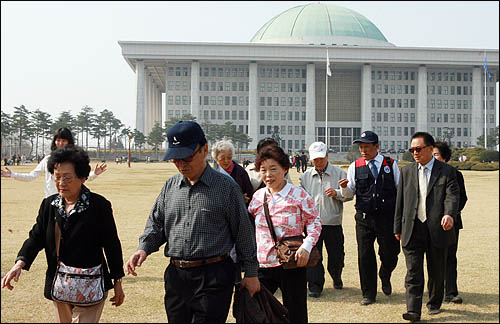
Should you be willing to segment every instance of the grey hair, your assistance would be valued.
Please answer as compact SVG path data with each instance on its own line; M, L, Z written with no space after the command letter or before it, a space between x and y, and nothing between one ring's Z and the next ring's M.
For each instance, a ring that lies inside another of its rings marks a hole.
M222 151L229 151L229 149L234 156L235 152L234 146L231 140L224 139L218 141L213 144L211 150L211 154L213 159L216 160L217 155Z

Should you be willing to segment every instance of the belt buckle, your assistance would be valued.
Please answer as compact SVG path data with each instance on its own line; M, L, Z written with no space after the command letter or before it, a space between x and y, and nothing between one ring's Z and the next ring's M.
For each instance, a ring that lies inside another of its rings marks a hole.
M190 262L189 261L179 260L179 264L181 268L188 268L190 266Z

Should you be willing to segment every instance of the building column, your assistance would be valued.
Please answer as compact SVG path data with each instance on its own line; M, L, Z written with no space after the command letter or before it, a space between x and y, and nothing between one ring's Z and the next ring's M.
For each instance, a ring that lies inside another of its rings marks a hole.
M428 110L427 107L427 69L425 65L420 65L418 71L418 93L417 100L416 129L417 133L419 131L427 132L428 128L427 123L428 118L427 117Z
M484 106L483 102L484 96L483 85L484 87L484 81L482 78L482 69L474 65L472 79L472 104L471 111L472 109L471 121L470 138L468 141L470 146L477 146L477 137L484 135Z
M199 78L200 72L200 64L197 60L193 60L192 64L191 65L191 115L197 118L198 120L200 117L200 102L199 97L200 95L199 86L200 76Z
M249 104L248 108L249 112L248 123L248 136L252 138L252 142L249 145L249 149L255 149L258 143L259 127L258 118L259 114L258 105L258 64L253 60L249 65Z
M305 145L307 149L312 143L316 141L315 130L316 114L315 91L315 63L308 63L306 69L306 110L305 133Z
M137 60L136 63L137 90L136 99L136 129L144 134L144 121L145 121L144 117L145 111L145 81L144 60Z
M371 114L372 116L371 91L371 77L372 67L369 63L365 63L362 68L361 75L361 131L363 132L367 130L373 130L372 119ZM379 136L382 134L378 134Z
M146 137L149 133L150 129L149 123L150 117L149 104L150 106L150 99L149 94L150 90L150 85L149 74L146 74L145 79L145 97L144 104L145 102L144 109L144 134Z
M159 85L157 87L157 111L158 117L157 119L161 126L163 127L162 112L162 91Z

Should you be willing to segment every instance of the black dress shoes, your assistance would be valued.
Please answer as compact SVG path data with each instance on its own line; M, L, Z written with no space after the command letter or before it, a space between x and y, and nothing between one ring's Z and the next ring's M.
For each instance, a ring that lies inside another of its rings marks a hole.
M384 294L388 296L391 295L392 291L392 286L390 280L391 279L382 279L382 290Z
M360 303L360 305L364 306L369 305L375 303L375 299L371 299L371 298L364 297Z
M413 322L417 322L420 321L420 314L419 314L415 312L405 312L407 313L403 313L402 318L403 316L403 319L407 320L413 323Z
M339 280L334 281L334 288L337 289L342 289L343 287L343 281L341 279L337 279Z
M309 297L315 298L319 298L321 294L320 292L315 292L309 291Z
M430 306L432 307L428 307L428 314L431 315L436 315L440 313L442 309L434 307Z
M456 295L458 296L448 295L450 296L446 296L444 300L446 302L451 302L457 304L462 304L463 300L460 296Z

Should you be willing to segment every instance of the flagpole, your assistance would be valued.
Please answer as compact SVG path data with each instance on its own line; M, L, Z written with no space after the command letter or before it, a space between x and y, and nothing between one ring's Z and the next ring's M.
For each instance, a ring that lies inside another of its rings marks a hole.
M484 136L484 146L486 150L487 148L487 93L486 82L487 78L486 71L486 54L485 52L485 57L484 76L484 123L485 127Z
M327 49L327 62L325 78L326 78L326 88L325 92L326 96L325 103L325 142L327 149L327 153L329 148L328 143L328 129L327 124L328 104L328 73L329 65L328 50L328 46Z

